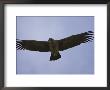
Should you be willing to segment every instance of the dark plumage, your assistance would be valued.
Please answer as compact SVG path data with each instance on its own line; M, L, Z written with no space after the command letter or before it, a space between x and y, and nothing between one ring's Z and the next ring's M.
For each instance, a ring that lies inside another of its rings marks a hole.
M61 58L61 56L59 52L59 45L58 41L51 38L50 37L48 41L49 43L49 47L51 54L50 60L56 60L60 58Z
M80 33L82 34L73 35L69 37L67 37L63 39L59 40L55 40L51 38L50 37L48 41L43 41L29 40L18 40L17 38L16 45L17 50L26 50L24 49L32 51L47 52L51 52L50 61L52 60L56 60L60 58L61 58L61 56L59 52L60 51L61 51L77 46L81 44L81 43L85 43L90 41L90 43L93 39L93 32L91 31L87 31L89 32Z

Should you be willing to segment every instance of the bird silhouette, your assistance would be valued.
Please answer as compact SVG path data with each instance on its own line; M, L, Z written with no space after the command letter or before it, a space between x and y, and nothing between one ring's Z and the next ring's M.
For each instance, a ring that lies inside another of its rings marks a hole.
M16 42L16 46L17 50L27 50L32 51L47 52L51 52L50 61L54 61L59 59L60 57L61 59L61 56L59 52L59 51L63 51L70 48L80 45L80 44L93 41L93 32L91 31L87 31L89 32L84 32L79 34L70 36L63 39L57 40L52 39L54 38L49 38L48 41L44 41L30 40L21 40L17 39Z

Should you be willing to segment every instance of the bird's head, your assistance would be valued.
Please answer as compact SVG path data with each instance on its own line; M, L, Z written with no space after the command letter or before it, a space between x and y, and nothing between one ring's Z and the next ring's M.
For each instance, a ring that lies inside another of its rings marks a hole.
M54 41L54 39L53 38L49 38L48 42L49 41Z

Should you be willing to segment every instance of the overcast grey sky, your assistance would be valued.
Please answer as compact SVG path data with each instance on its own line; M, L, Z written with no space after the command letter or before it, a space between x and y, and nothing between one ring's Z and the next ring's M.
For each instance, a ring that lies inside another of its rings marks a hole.
M59 60L55 61L49 61L50 57L51 54L48 52L42 52L32 51L24 50L26 51L18 50L17 51L17 64L16 62L17 67L16 69L17 74L93 74L94 72L94 42L88 42L67 50L60 52L61 53L61 57ZM58 16L52 17L54 16L49 17L29 16L18 16L16 17L17 27L17 39L32 40L36 40L43 41L41 40L47 41L49 37L56 39L61 39L66 37L84 32L90 31L94 31L94 17L92 16L66 16L60 17L62 16Z

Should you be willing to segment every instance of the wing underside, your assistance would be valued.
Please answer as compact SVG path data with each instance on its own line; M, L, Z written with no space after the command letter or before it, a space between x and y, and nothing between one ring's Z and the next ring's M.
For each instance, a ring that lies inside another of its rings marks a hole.
M17 40L16 42L16 46L17 50L27 50L34 51L47 52L49 51L49 45L47 41L42 41L28 40Z
M82 43L91 42L92 41L94 37L93 36L93 32L91 31L87 31L89 32L80 33L82 34L73 35L69 37L59 40L57 40L58 42L60 52L61 51L74 47L80 45ZM17 38L16 45L17 50L25 50L36 51L45 52L49 52L50 51L49 46L49 45L48 41L43 41L29 40L18 40Z
M89 32L80 33L82 34L73 35L69 37L59 40L58 39L59 45L59 50L62 51L73 47L81 44L82 43L91 42L93 39L93 32L91 31L87 31Z

